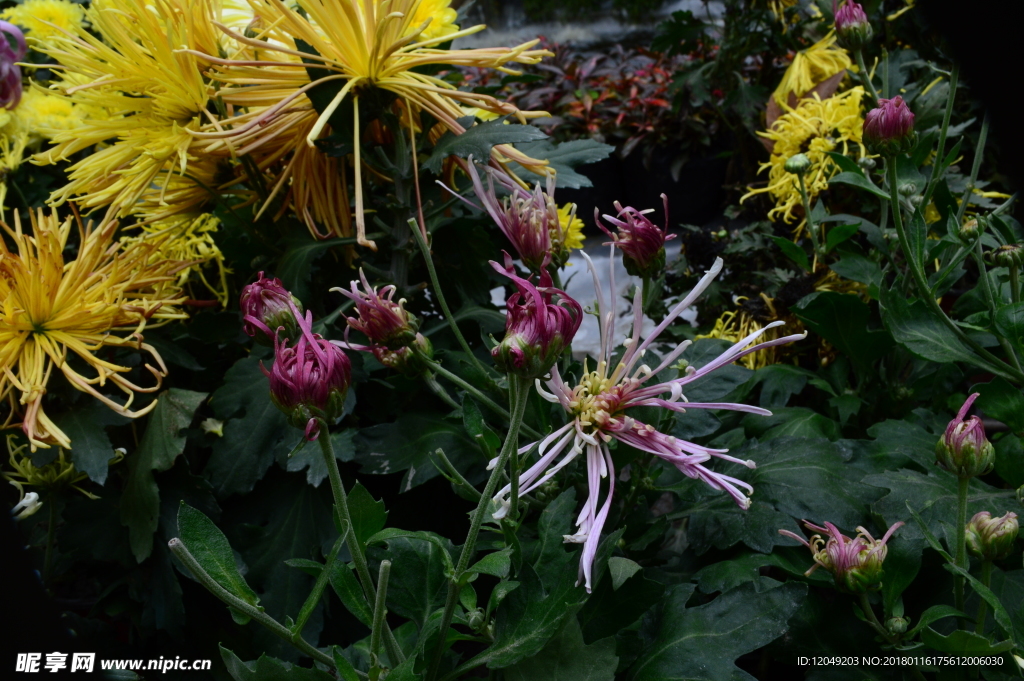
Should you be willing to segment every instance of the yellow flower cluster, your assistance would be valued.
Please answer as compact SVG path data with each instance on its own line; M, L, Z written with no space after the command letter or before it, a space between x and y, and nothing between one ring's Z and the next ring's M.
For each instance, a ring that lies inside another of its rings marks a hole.
M583 230L584 224L582 220L576 216L575 209L575 204L568 203L557 209L560 233L557 246L567 252L576 249L582 249L584 243Z
M0 18L18 26L27 32L27 37L39 40L46 40L54 36L61 35L63 31L71 31L82 28L85 14L81 5L65 0L27 0L22 3L9 8L0 13Z
M741 307L736 310L728 310L717 319L713 328L708 334L697 335L695 339L709 338L726 340L734 343L765 327L755 317ZM749 354L736 361L741 365L753 371L778 362L780 347L768 347ZM776 327L766 331L762 337L750 345L776 339L782 335ZM762 292L761 297L770 312L772 319L777 316L772 299ZM746 297L736 297L733 302L740 304L746 301Z
M861 113L864 90L859 86L823 100L816 96L801 100L797 107L780 116L769 131L758 134L774 143L770 160L761 166L760 171L768 170L769 177L767 186L751 190L741 198L741 202L754 195L769 192L776 205L767 215L772 219L782 218L787 223L793 223L797 218L793 211L802 205L798 176L786 171L784 167L786 160L795 154L803 153L811 160L811 166L804 176L807 192L811 200L828 187L828 181L839 170L826 152L855 153L862 158L866 154L862 145L863 118ZM802 230L807 217L801 215L796 233Z
M836 39L834 32L830 32L825 37L807 49L797 52L791 64L787 69L773 95L776 102L785 109L789 108L790 95L800 98L807 94L817 85L850 68L852 63L846 50L835 45Z
M7 403L5 426L19 420L33 449L57 444L68 449L70 440L43 411L43 397L53 369L59 369L73 387L91 395L119 413L133 418L152 410L155 402L138 411L129 410L136 392L156 391L167 371L158 353L141 339L146 326L186 317L178 306L184 301L177 283L178 273L190 264L155 256L160 247L159 239L145 240L121 246L115 241L116 223L110 221L97 226L77 224L77 258L65 263L64 250L73 231L73 221L40 211L32 214L32 234L25 233L16 213L14 228L0 222L7 238L0 240L0 373L0 400ZM140 387L126 377L131 368L113 363L108 352L97 354L103 348L135 349L149 353L158 366L144 365L155 380L154 386ZM127 401L121 405L99 391L109 382L127 395ZM69 354L76 356L95 372L92 376L83 375L69 363ZM8 238L16 250L8 250Z

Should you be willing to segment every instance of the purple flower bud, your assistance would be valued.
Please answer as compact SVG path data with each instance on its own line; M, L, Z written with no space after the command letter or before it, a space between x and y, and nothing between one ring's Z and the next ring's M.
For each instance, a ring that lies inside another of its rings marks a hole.
M240 306L243 316L245 333L265 345L273 345L279 328L284 327L284 339L295 339L299 334L299 328L296 322L296 316L301 316L301 305L282 284L279 278L264 278L264 273L260 271L258 280L244 287L240 299Z
M843 5L837 8L834 2L835 29L837 41L841 47L850 50L860 50L871 40L873 33L872 27L862 6L852 0L846 0Z
M539 287L516 275L509 254L505 252L505 267L490 261L495 270L511 279L519 290L507 299L506 334L501 343L491 351L500 371L514 374L529 379L536 379L546 374L565 348L572 340L582 320L582 309L579 303L560 290L551 287L552 280L546 269L546 263L542 264ZM559 299L556 303L551 301L556 293Z
M392 300L397 288L391 284L378 290L370 286L362 270L360 270L360 282L352 281L350 290L333 288L356 303L357 318L346 317L349 327L362 332L375 345L394 351L408 346L416 340L419 320L404 309L405 300L401 299L396 303ZM358 290L361 282L363 290Z
M434 355L431 341L421 334L417 333L412 343L395 351L383 346L376 346L369 349L377 360L382 364L410 378L416 378L422 376L430 367L428 360Z
M305 319L298 319L301 333L296 344L290 347L276 337L274 364L269 371L260 365L269 380L271 397L274 404L286 414L291 425L305 430L307 440L315 440L319 434L319 420L330 422L342 416L347 391L351 381L351 363L342 349L311 332L312 314L308 312Z
M660 274L664 268L666 256L664 243L677 235L668 234L668 206L667 197L662 193L665 215L665 229L657 227L645 216L654 209L640 211L631 207L623 208L619 202L613 202L619 217L603 216L618 229L614 234L602 225L595 208L595 220L600 228L613 239L613 244L623 252L623 264L630 275L648 278Z
M0 20L0 106L9 109L14 109L19 104L22 93L22 78L21 69L16 63L24 58L27 50L24 35L18 27L8 22ZM15 39L16 47L12 48L8 39L8 35Z
M887 554L886 542L904 522L898 522L890 527L881 540L876 540L862 527L857 527L858 535L852 539L841 534L837 527L827 521L822 528L804 520L804 525L812 531L824 533L829 537L827 541L816 533L809 541L794 533L786 530L779 530L779 534L798 540L812 551L815 564L805 575L812 573L821 566L831 573L838 590L858 595L881 587L883 563Z
M980 393L974 393L967 399L955 418L948 425L943 436L937 444L936 449L937 462L944 468L961 478L970 478L988 473L994 464L994 449L986 437L983 423L978 416L972 416L965 421L964 417Z
M914 116L900 95L890 99L878 99L878 107L867 112L863 128L863 141L869 152L886 156L892 156L910 151L916 142L916 136L914 132Z
M971 553L977 557L987 560L997 560L1007 557L1013 549L1014 543L1018 534L1019 526L1016 513L1008 512L1002 517L993 518L990 513L982 511L974 515L968 523L966 529L967 546Z

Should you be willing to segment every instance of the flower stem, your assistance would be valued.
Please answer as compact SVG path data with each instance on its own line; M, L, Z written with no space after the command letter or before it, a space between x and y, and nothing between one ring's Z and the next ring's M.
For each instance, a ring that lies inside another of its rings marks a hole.
M1020 303L1020 295L1021 297L1020 285L1019 266L1015 264L1011 264L1009 268L1010 282L1010 288L1011 302L1014 304Z
M887 640L891 642L891 636L887 630L882 626L874 612L865 592L859 595L859 603L867 618L871 626L882 636Z
M989 128L989 116L986 114L983 120L980 132L979 133L978 146L975 152L975 156L969 181L962 195L956 218L956 224L958 228L962 225L962 221L975 188L978 175L980 171L980 166L982 161Z
M813 249L815 254L814 263L811 268L812 273L815 269L820 256L823 260L824 255L823 251L823 247L819 245L820 237L818 231L818 227L813 220L810 202L802 172L797 174L802 203L805 213L808 231L811 237Z
M460 406L444 389L433 376L429 374L423 378L431 390L447 404L457 410Z
M431 359L431 369L441 376L454 383L471 395L489 409L498 414L511 421L511 417L508 411L500 406L475 387L457 375L443 368L440 364ZM541 437L541 434L531 427L524 423L521 426L522 431L531 437Z
M861 49L856 49L854 53L859 72L860 79L867 89L875 104L879 98L879 94L872 82L868 71L866 67Z
M382 631L386 625L385 618L387 612L386 605L386 596L391 565L391 561L383 560L380 565L379 570L376 597L374 607L370 646L371 673L370 678L374 681L379 677L380 669L379 656Z
M1024 383L1024 373L1007 365L963 332L961 328L945 314L935 299L921 264L912 253L902 219L897 188L897 180L895 158L890 156L885 162L890 194L890 203L894 224L909 270L923 300L943 324L955 334L960 341L974 350L986 362L979 365L998 375L1018 383Z
M978 268L982 291L989 308L990 319L994 321L997 310L997 303L983 258L982 242L980 235L975 241L973 256ZM1005 337L997 334L997 338L1004 353L1012 362L1015 368L1020 372L1022 368L1016 353ZM1011 277L1011 290L1013 282Z
M980 599L976 617L976 633L983 635L985 622L987 615L987 603L984 599ZM990 587L993 564L991 560L983 560L982 565L982 573L981 580L985 587Z
M446 302L440 285L427 242L416 223L416 219L410 219L408 222L417 243L422 253L434 291L445 317L459 344L479 370L486 374L486 370L474 353L463 336Z
M940 131L936 153L933 163L932 173L923 196L922 206L928 206L940 175L944 170L941 166L944 161L945 145L958 83L959 66L954 62L950 76L949 89L946 106Z
M958 478L958 486L956 530L955 564L967 570L966 544L967 505L969 478ZM965 599L964 592L965 579L957 573L954 577L954 593L955 607L963 612Z
M262 609L248 603L230 593L206 572L178 537L167 542L169 548L205 588L222 601L239 612L260 623L276 635L285 640L313 659L335 669L333 657L317 649L299 636L295 636L293 632L270 616ZM357 672L361 676L366 676L361 672Z
M335 511L337 522L345 534L349 548L367 603L373 607L376 600L376 594L361 541L356 537L352 528L352 519L334 451L327 423L321 420L319 423L320 431L319 443L326 462L331 487L335 502ZM385 622L383 626L384 642L389 658L394 666L406 660L393 634Z
M292 629L294 637L301 638L301 632L323 594L336 559L337 555L344 544L345 537L350 530L346 528L346 533L339 537L327 558L326 562L317 579L311 592L303 605Z
M461 551L458 563L450 581L445 606L439 628L439 640L430 663L426 681L435 679L447 641L447 632L451 624L461 585L461 579L475 552L475 546L483 520L512 452L518 449L518 435L529 393L529 383L513 375L509 375L509 381L517 383L510 392L512 416L508 433L497 461L482 493L476 509L473 513L470 529Z
M514 437L510 431L506 441L513 440L509 453L510 504L508 519L514 524L518 516L519 494L519 467L518 444L518 431ZM527 395L520 395L520 393L528 393L525 381L515 380L510 378L510 399L513 405L517 405L521 402L525 405Z

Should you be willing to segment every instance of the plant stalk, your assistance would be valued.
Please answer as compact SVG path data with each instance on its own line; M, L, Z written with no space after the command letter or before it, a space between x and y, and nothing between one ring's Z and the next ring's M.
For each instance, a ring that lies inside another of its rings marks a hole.
M923 196L922 206L929 205L940 175L945 170L941 166L944 161L945 145L953 107L958 84L959 67L955 62L950 75L949 91L939 136L936 154L933 164L932 173Z
M988 305L991 320L994 322L997 309L997 303L983 258L982 242L980 235L975 241L973 256L978 268L982 291ZM1022 370L1020 362L1015 351L1007 339L1001 335L995 334L1003 351L1018 371ZM1011 275L1011 290L1013 287L1013 279Z
M330 574L338 553L344 544L345 539L351 528L346 528L345 532L335 543L320 574L317 579L311 592L302 607L292 630L295 637L301 637L301 632L323 594L329 579Z
M984 636L984 627L987 614L987 601L982 598L979 604L976 617L976 625L975 632ZM993 565L992 561L987 559L982 561L982 571L981 580L985 587L990 587Z
M872 82L864 61L863 54L861 48L854 51L857 67L858 65L860 81L864 84L873 100L876 105L879 98L879 94Z
M503 408L475 387L457 375L447 370L439 363L431 359L431 370L435 372L439 375L454 383L471 395L489 409L498 414L511 421L511 416L508 411ZM532 437L540 438L541 434L531 427L524 423L521 427L522 432Z
M370 676L374 681L379 675L380 669L379 656L382 633L386 625L385 618L387 613L386 604L386 597L391 565L391 561L383 560L380 565L379 570L376 597L374 608L370 646L371 672Z
M450 581L445 606L439 628L439 640L430 663L426 681L434 681L446 646L447 633L453 617L461 584L461 579L475 551L475 546L488 505L493 497L512 452L518 448L518 433L522 422L528 395L529 382L510 374L509 380L518 384L510 390L512 417L508 433L497 461L486 484L472 518L470 530L461 551L458 563Z
M966 541L967 505L969 478L958 478L958 485L956 539L955 555L954 559L957 566L967 569ZM965 598L964 591L965 581L962 575L956 574L954 578L954 594L955 606L958 610L963 611Z
M964 190L957 213L956 220L956 224L958 228L962 225L963 218L965 214L976 185L977 178L980 171L980 166L982 161L989 128L989 116L986 114L983 120L981 129L979 135L978 146L975 152L975 156L969 181Z

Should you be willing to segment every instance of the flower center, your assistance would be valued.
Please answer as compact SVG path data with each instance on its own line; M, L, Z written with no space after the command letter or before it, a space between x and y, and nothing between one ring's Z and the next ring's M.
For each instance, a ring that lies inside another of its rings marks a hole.
M612 374L608 377L606 361L601 361L595 371L587 372L584 364L584 374L577 386L573 390L573 398L569 405L570 411L575 415L586 432L591 433L605 430L616 424L616 417L620 411L620 406L624 400L625 385L618 385L625 368L621 362Z

